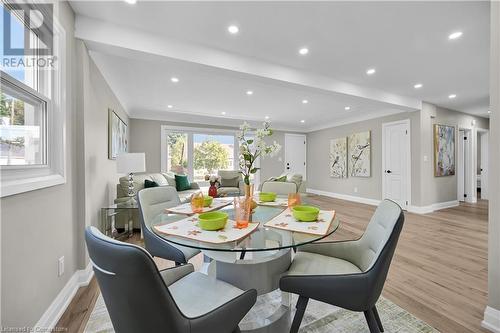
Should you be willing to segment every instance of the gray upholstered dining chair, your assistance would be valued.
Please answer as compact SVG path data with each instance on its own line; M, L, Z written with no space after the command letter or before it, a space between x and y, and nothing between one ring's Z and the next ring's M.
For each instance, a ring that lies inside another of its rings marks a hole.
M160 214L167 208L174 207L181 204L178 193L174 187L170 186L163 186L159 187L147 188L139 191L137 195L139 205L141 226L146 250L153 256L160 257L165 259L174 261L178 265L187 263L189 259L201 252L195 249L171 244L166 241L154 233L151 229L150 223L154 218Z
M90 257L96 277L115 331L119 333L152 332L187 332L191 333L212 332L228 333L239 332L238 324L256 302L256 290L243 291L227 283L198 272L193 272L193 266L189 264L165 270L159 271L149 253L136 245L119 242L104 235L94 227L86 227L85 237Z
M330 242L312 244L299 247L299 251L294 258L288 272L280 279L280 290L293 293L299 295L295 315L290 332L297 332L299 328L309 299L314 299L353 311L364 312L371 333L383 332L383 327L375 305L382 291L393 255L404 223L404 215L399 205L389 200L384 200L377 208L363 236L359 239L354 241Z

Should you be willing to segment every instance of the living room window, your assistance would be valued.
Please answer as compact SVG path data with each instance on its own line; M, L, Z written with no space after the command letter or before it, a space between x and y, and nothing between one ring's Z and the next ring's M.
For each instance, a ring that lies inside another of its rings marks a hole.
M205 185L205 175L217 174L219 170L236 170L238 167L238 146L236 140L236 131L221 129L210 129L179 127L162 126L162 150L161 154L162 164L162 171L187 174L192 180Z
M0 145L1 197L64 183L65 179L65 111L63 107L65 103L65 95L62 90L65 82L63 70L65 63L65 31L53 17L53 4L34 4L1 2L1 14L3 19L2 44L0 67L1 80L0 91Z

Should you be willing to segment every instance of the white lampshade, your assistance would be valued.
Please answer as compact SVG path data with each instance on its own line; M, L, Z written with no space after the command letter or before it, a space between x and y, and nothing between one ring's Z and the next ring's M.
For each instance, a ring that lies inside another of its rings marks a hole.
M123 153L118 155L116 160L117 162L117 172L120 173L146 172L145 163L145 153Z

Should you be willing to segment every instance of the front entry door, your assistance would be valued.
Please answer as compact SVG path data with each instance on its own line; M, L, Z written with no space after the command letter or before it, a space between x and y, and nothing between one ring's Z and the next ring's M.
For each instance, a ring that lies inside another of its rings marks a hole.
M304 181L306 178L306 136L302 134L291 134L285 133L285 172L289 174L302 174Z
M409 120L395 122L383 124L383 152L382 156L383 174L383 198L391 199L400 205L403 209L407 209L409 204L410 188L410 137L410 125Z

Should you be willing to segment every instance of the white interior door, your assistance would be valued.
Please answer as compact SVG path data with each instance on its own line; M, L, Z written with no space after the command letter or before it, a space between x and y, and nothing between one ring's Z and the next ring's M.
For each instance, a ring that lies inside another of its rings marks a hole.
M459 130L458 149L457 177L457 196L459 201L465 201L465 196L466 192L465 185L465 148L466 134L464 130Z
M306 135L298 134L290 134L286 133L285 136L285 172L289 174L302 174L304 181L306 178Z
M410 174L410 125L409 120L383 124L383 198L391 199L400 205L404 210L408 207L410 200L410 186L411 181Z
M488 199L488 163L489 147L488 145L489 135L486 131L486 133L481 133L480 139L481 151L481 159L480 163L481 169L481 199Z

